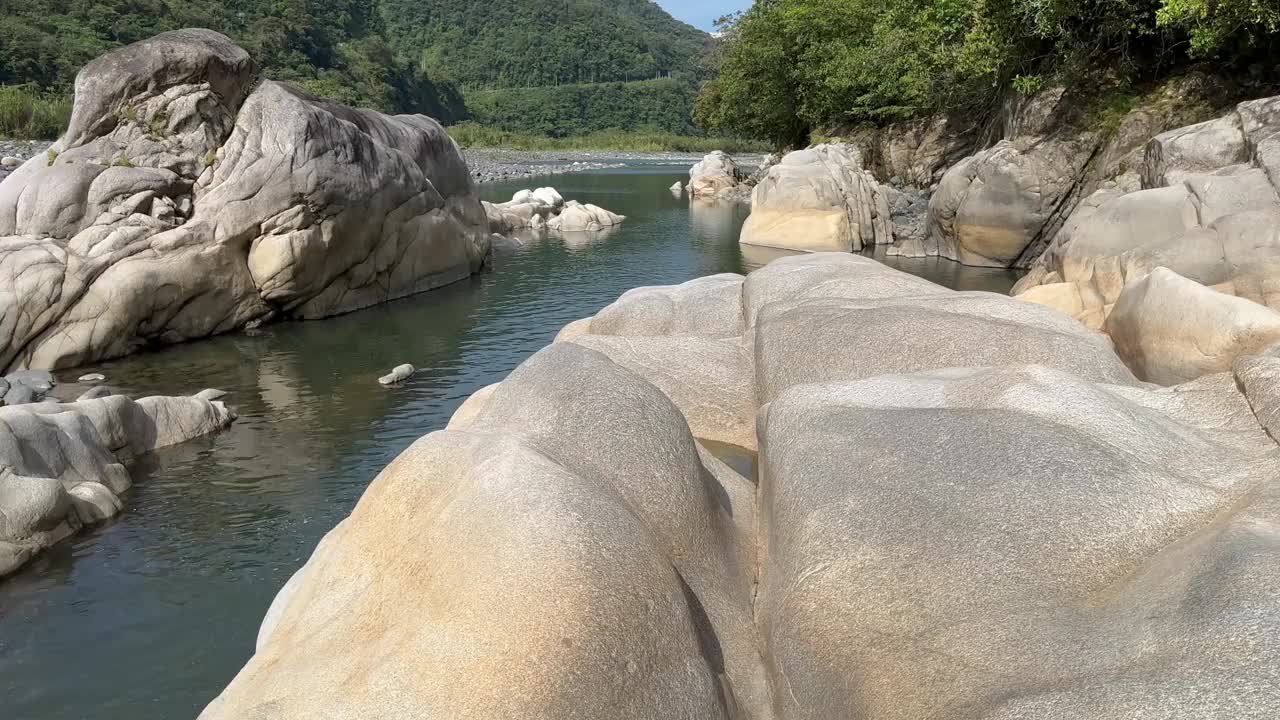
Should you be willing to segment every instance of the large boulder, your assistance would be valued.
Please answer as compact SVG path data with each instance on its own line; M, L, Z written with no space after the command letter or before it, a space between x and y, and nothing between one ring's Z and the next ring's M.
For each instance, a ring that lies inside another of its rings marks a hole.
M1094 140L1089 135L1061 137L1034 141L1004 141L958 163L947 171L930 200L927 236L923 242L923 252L900 252L907 255L936 255L974 266L1008 267L1019 264L1027 250L1040 240L1043 234L1055 230L1054 220L1076 185L1090 154L1081 151Z
M376 479L351 516L328 537L276 606L253 659L226 691L200 715L203 720L250 717L266 713L279 719L308 717L365 718L370 716L692 718L737 718L737 707L762 708L767 704L767 685L751 628L753 486L700 450L673 404L653 386L590 349L561 342L537 354L497 387L468 430L430 434L410 449ZM377 647L388 665L355 649Z
M223 403L196 397L148 397L135 402L121 395L64 404L52 402L0 408L0 553L0 577L12 573L44 549L84 527L117 515L124 508L118 496L131 486L130 476L121 462L134 456L222 430L235 418Z
M108 54L86 66L77 77L75 106L67 133L43 156L31 159L0 186L0 367L64 367L127 354L143 346L194 339L274 318L317 318L354 310L456 281L479 269L488 253L487 222L459 150L437 122L421 116L389 116L320 101L282 83L255 80L251 58L224 36L205 29L169 32Z
M1159 266L1141 280L1126 286L1107 319L1105 329L1115 342L1116 350L1141 379L1172 386L1208 374L1229 371L1238 357L1255 354L1280 341L1280 314L1254 302L1215 291Z
M1269 717L1280 697L1273 671L1280 647L1268 640L1280 634L1280 580L1268 569L1280 560L1276 482L1280 456L1229 385L1174 394L1098 385L1044 367L1009 367L950 370L790 388L765 408L760 424L762 464L767 468L759 494L761 573L755 609L764 654L779 685L774 718L924 718L1203 718L1220 713L1258 720Z
M690 198L740 200L749 197L750 187L743 185L748 178L730 155L718 150L710 153L692 167L689 172L690 179L687 186Z
M1166 389L1136 381L1103 336L1050 309L993 294L953 292L855 255L827 253L785 257L743 279L727 276L629 293L609 309L565 328L558 341L461 406L447 430L426 436L391 464L276 598L262 624L256 654L201 719L383 716L825 719L1203 718L1227 708L1232 718L1267 720L1279 701L1280 619L1280 450L1261 425L1275 407L1277 371L1268 355L1239 360L1236 369ZM739 445L751 429L758 435L758 455ZM716 321L695 323L699 306Z
M864 169L859 151L852 146L824 144L788 154L766 172L753 192L751 213L742 229L740 241L745 244L805 251L858 251L866 247L892 242L892 227L887 197L871 174Z
M1014 292L1022 295L1036 286L1066 282L1076 284L1083 308L1072 313L1096 328L1101 326L1125 286L1140 281L1157 267L1164 267L1196 282L1280 310L1280 195L1276 189L1276 171L1280 169L1280 142L1272 138L1280 131L1280 112L1273 109L1280 99L1271 98L1239 104L1233 112L1219 119L1160 134L1148 143L1142 168L1143 188L1132 192L1102 191L1080 205Z

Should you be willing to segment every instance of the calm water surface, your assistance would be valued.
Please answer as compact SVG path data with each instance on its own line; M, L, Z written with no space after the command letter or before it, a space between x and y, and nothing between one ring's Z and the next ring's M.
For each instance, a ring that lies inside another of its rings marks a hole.
M441 290L343 317L234 334L97 366L115 389L131 394L186 394L209 386L228 390L241 417L227 433L141 458L132 468L135 485L124 498L127 510L113 523L61 544L0 586L0 718L7 720L169 720L195 717L250 657L259 623L278 588L303 564L322 535L347 515L375 474L416 438L443 427L458 405L478 388L501 379L525 358L550 342L562 325L593 313L635 285L671 284L718 272L746 272L785 252L740 247L736 240L747 210L730 205L693 207L667 190L688 168L638 165L624 169L547 179L569 198L598 204L629 217L620 229L606 237L542 240L497 261L495 271ZM1015 278L1008 272L966 268L944 261L904 261L901 268L956 288L1007 291ZM382 388L375 378L404 361L421 371L403 387ZM526 182L482 186L485 199L505 200Z

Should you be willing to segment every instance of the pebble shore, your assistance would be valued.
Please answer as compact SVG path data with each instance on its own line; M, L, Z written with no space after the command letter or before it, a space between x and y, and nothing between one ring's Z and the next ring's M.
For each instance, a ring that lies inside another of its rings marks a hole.
M701 155L689 153L663 152L632 153L611 151L526 151L490 148L472 148L462 150L475 182L482 183L615 168L638 162L661 164L691 165L701 159ZM23 162L46 151L53 141L0 140L0 162L9 157ZM0 163L0 181L17 168L11 159L9 168Z

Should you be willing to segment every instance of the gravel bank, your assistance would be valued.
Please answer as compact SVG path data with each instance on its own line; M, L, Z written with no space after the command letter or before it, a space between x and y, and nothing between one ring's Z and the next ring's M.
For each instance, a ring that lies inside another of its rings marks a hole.
M0 139L0 182L22 163L34 156L44 153L53 141L32 141Z
M462 150L475 181L479 183L615 168L633 164L655 164L692 165L703 157L699 154L670 152L631 153L611 151L525 151L501 149L472 149ZM0 140L0 161L10 157L22 161L45 152L52 141ZM744 156L739 158L740 163L747 166L760 163L757 156ZM12 168L6 167L0 162L0 181L12 172Z

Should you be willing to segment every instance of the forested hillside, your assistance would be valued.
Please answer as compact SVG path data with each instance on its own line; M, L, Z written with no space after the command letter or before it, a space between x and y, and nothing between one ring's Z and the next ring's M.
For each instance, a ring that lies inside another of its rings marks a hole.
M90 59L114 47L140 40L161 31L185 27L206 27L226 33L243 45L273 78L295 82L314 94L352 104L388 110L423 112L448 120L465 113L458 90L447 83L433 81L413 58L395 52L388 40L387 27L375 3L359 0L3 0L5 11L0 17L0 85L27 85L51 92L67 92L78 69Z
M979 113L1010 92L1032 93L1048 82L1060 81L1119 92L1202 61L1238 80L1274 81L1280 52L1280 4L1253 0L761 0L728 26L717 51L718 79L707 84L699 100L698 119L705 127L770 139L781 144L802 144L812 129L863 122L877 123L943 111Z
M502 129L558 137L609 129L644 129L675 133L692 131L692 103L705 76L710 36L672 18L650 0L498 0L482 5L461 0L21 0L0 0L0 86L25 86L20 95L59 96L53 107L62 108L78 68L107 50L168 30L184 27L206 27L227 33L253 54L267 76L296 83L314 94L349 104L399 112L424 112L449 124L470 118L462 90L474 92L477 121ZM17 94L3 90L0 105ZM0 127L6 110L0 106Z
M496 0L480 4L466 0L381 0L396 49L417 55L427 66L460 82L465 88L506 88L655 79L678 73L698 74L708 35L674 19L651 0Z

